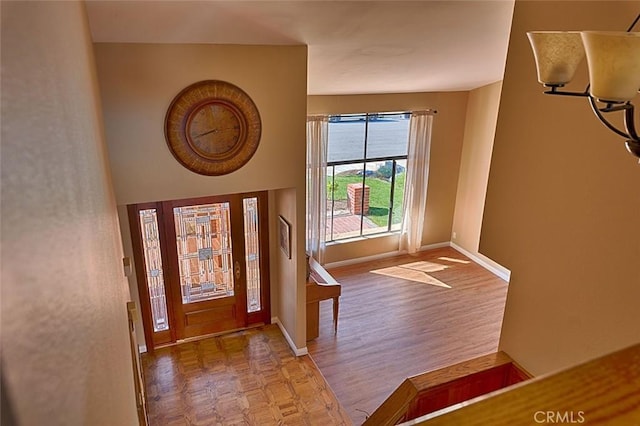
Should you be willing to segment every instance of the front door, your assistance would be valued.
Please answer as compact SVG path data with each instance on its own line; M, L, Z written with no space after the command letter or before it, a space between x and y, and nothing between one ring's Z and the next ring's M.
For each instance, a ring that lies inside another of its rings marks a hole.
M183 339L228 330L246 327L246 294L245 275L241 271L245 270L242 219L242 212L237 203L238 197L225 196L215 198L204 204L191 204L192 201L175 201L166 203L165 212L170 211L173 217L173 225L167 231L168 241L169 257L173 263L172 274L170 281L176 324L177 339Z
M136 259L138 283L148 346L150 340L155 346L219 332L243 328L251 324L269 322L267 236L267 210L265 193L251 193L143 204L129 207L130 221L137 221L132 230ZM136 251L136 239L140 242ZM135 230L140 231L137 239Z

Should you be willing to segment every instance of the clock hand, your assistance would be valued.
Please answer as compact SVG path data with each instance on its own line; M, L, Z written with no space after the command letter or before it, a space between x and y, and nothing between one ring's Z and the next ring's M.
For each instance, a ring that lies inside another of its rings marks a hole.
M235 127L231 127L233 128L217 129L213 129L194 136L194 138L196 138L212 133L216 133L224 131L236 130L239 128Z
M218 129L213 129L202 133L195 136L193 137L197 138L211 133L215 133L218 132Z

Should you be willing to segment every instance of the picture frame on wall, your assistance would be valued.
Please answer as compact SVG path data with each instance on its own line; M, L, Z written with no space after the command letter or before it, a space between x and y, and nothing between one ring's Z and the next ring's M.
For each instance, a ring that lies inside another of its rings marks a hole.
M279 236L280 246L282 250L289 260L291 258L291 245L290 224L281 216L279 216Z

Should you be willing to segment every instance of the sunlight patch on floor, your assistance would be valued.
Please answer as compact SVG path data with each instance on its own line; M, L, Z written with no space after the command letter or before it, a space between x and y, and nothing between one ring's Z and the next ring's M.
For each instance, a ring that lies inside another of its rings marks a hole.
M443 271L451 266L441 264L439 263L435 263L427 261L418 261L416 262L407 263L402 265L398 265L398 267L415 270L426 272L434 272Z
M428 272L434 272L441 271L448 268L448 266L425 261L419 261L396 266L389 267L370 271L372 273L388 276L441 287L446 288L453 288L428 274Z

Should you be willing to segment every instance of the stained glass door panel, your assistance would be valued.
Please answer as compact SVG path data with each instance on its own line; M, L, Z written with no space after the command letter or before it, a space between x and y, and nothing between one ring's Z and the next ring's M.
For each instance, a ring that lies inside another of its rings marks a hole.
M244 234L246 269L247 297L247 306L248 314L262 310L261 295L260 251L259 230L259 222L258 197L249 197L243 199Z
M246 327L247 323L246 285L242 207L239 195L227 195L194 200L183 200L164 203L164 209L172 219L168 239L174 242L168 256L173 262L171 285L176 325L176 336L178 340Z
M165 289L159 234L159 230L156 209L145 209L139 211L139 215L142 238L144 261L148 291L150 301L154 332L164 331L169 329L169 325Z
M174 208L174 218L181 293L183 304L198 302L234 296L233 256L232 249L230 206L228 202Z

